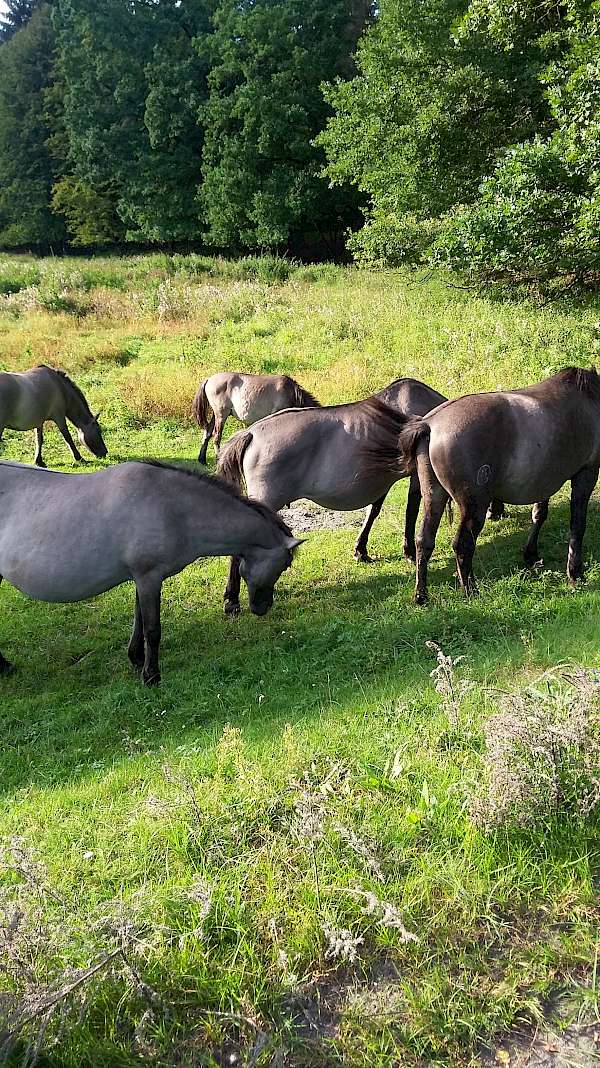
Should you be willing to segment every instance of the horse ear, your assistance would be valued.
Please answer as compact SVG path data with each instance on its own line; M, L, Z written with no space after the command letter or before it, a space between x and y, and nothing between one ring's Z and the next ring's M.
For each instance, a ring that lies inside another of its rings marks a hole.
M306 539L297 539L293 537L289 537L287 540L287 547L293 552L302 544L304 543Z

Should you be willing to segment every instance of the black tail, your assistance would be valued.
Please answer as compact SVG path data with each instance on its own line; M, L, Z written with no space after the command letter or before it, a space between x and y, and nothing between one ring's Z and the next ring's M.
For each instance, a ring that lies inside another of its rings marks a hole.
M399 445L402 456L405 469L408 473L413 473L416 469L416 455L419 444L423 441L428 441L430 434L430 426L421 418L415 418L410 421L401 433L399 439Z
M199 387L192 403L192 413L198 425L203 429L207 429L212 417L212 410L207 400L205 388L207 379Z
M243 463L243 458L246 450L252 440L252 430L242 430L234 435L227 443L220 453L217 466L217 474L240 490L244 484Z

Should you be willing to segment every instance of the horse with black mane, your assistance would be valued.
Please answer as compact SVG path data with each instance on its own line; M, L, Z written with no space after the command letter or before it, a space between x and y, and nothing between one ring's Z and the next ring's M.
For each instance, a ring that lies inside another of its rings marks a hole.
M127 654L147 685L160 682L158 653L161 635L160 605L162 582L199 558L233 554L241 560L241 573L248 586L251 611L263 616L273 604L273 587L283 571L291 565L298 542L283 521L263 505L246 500L222 480L194 471L155 461L129 462L84 475L75 475L8 462L0 462L0 574L29 597L48 602L75 602L92 597L124 582L133 581L136 587L134 624ZM0 652L0 674L7 674L12 667Z
M238 487L244 482L250 497L264 501L274 512L300 498L307 498L326 508L337 510L352 510L369 506L354 551L355 558L362 562L370 562L367 550L369 533L392 485L406 474L398 464L388 465L387 455L398 455L398 438L409 417L427 412L445 399L436 390L414 379L399 378L372 397L352 403L308 409L285 410L260 421L248 430L238 432L227 443L219 458L218 473ZM414 533L420 502L419 479L415 473L410 482L406 512L404 552L412 560L415 554ZM237 563L233 558L225 596L225 612L233 615L239 611L239 577Z
M401 434L397 467L418 474L424 505L424 517L416 543L417 572L415 598L417 604L427 601L427 565L433 549L440 520L449 497L455 500L460 510L460 524L453 542L461 585L466 595L476 589L472 563L477 539L484 525L487 510L494 497L513 504L533 504L531 529L524 550L524 561L530 567L538 558L538 535L548 513L549 498L567 481L571 482L571 510L567 574L572 585L583 577L582 545L590 496L597 482L600 465L600 377L595 370L570 367L534 385L521 389L469 395L444 403L423 417L412 421Z
M82 458L68 428L67 419L77 427L79 438L97 458L105 458L107 451L98 422L99 414L94 416L82 391L64 371L42 364L25 372L0 372L0 439L5 429L24 431L36 429L36 448L34 462L38 467L46 467L42 458L43 424L47 421L54 421L67 444L75 461L80 462Z
M208 444L214 431L216 453L218 457L222 434L226 420L233 413L239 421L248 426L267 416L288 408L319 407L319 402L294 379L286 375L259 375L236 372L223 372L212 375L200 385L193 402L192 411L195 419L204 434L198 457L199 463L206 464Z

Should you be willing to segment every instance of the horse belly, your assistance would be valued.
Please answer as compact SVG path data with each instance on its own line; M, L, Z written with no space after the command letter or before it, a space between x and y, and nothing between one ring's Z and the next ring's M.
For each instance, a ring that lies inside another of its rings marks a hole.
M0 575L27 596L37 600L59 603L75 602L93 597L129 579L130 573L122 561L111 551L109 545L91 544L83 536L78 544L61 537L55 538L37 538L33 529L20 531L13 526L10 539L5 535L0 541Z

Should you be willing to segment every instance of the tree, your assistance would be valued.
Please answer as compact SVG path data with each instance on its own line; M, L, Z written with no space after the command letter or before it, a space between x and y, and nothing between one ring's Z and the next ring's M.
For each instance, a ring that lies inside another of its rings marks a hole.
M447 218L434 251L437 260L470 271L480 277L548 282L556 278L597 283L600 259L600 14L594 1L568 0L561 6L535 0L522 0L519 7L502 0L478 0L471 8L464 33L483 33L508 55L520 49L524 38L535 45L546 61L538 75L550 107L551 125L531 140L515 145L501 155L492 174L483 181L477 202Z
M199 178L202 135L196 118L206 84L206 69L193 47L194 37L209 30L209 0L130 0L56 0L55 21L60 49L60 68L64 89L64 113L72 175L56 189L55 205L66 214L75 241L83 242L94 233L104 232L107 239L166 241L196 238L199 234L198 210L195 200Z
M50 131L45 110L45 98L53 80L55 44L48 5L42 4L33 13L25 25L0 47L0 244L9 246L32 245L46 245L61 242L65 236L63 222L52 213L50 200L57 169L48 149Z
M357 198L347 188L331 189L321 176L323 153L313 142L330 112L321 92L321 83L333 73L346 76L353 71L351 56L370 6L362 0L352 3L347 0L219 0L213 19L214 34L198 42L199 54L206 56L210 65L208 101L199 114L205 130L200 205L208 224L207 241L227 247L264 247L283 246L344 228L356 214Z
M9 39L29 21L36 5L37 0L5 0L6 13L0 19L0 43Z
M419 258L438 228L437 220L454 205L475 200L481 179L503 146L543 128L550 114L538 79L541 57L524 41L522 54L503 52L482 33L460 34L460 25L468 10L467 0L383 0L378 21L363 37L357 53L358 75L349 82L336 81L325 92L335 112L319 140L328 157L327 174L333 183L353 183L370 198L366 227L351 239L351 246L359 256L369 261L394 262Z

